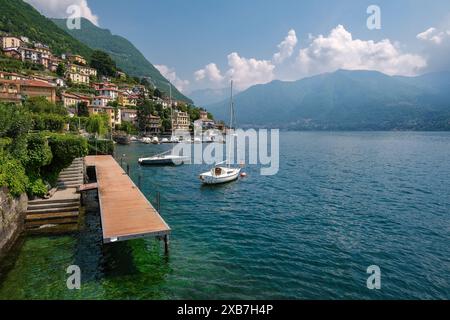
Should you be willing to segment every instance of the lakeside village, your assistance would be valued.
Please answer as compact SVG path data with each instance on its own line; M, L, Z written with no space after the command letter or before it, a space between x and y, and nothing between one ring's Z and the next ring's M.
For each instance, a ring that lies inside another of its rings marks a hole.
M31 232L45 230L52 232L58 227L77 229L80 222L81 190L85 183L89 183L87 163L90 155L105 155L108 160L114 151L114 141L126 144L133 139L148 143L174 142L174 131L193 131L194 123L208 129L226 130L224 124L213 120L212 115L201 109L183 101L171 100L171 84L167 84L168 94L153 85L151 79L132 77L121 71L107 53L97 50L89 58L72 53L55 55L49 46L20 37L0 33L0 212L0 257L8 251L23 231ZM170 230L167 225L141 195L128 192L122 193L132 198L132 202L140 201L143 215L120 224L141 230L143 225L162 226L157 230L147 230L147 235L166 235ZM133 182L127 177L122 178L120 166L114 161L107 164L106 171L117 170L115 177L124 181L103 182L109 185L109 191L127 186L133 189ZM101 172L101 164L95 156L88 161ZM116 214L123 215L127 210L119 210Z
M83 134L89 131L88 118L98 115L103 116L108 128L98 128L98 134L106 137L106 131L119 143L128 142L127 138L139 135L142 141L156 143L169 141L161 136L171 136L176 130L193 131L194 122L206 129L216 129L222 132L225 128L223 123L214 121L212 115L183 101L172 100L171 94L165 94L153 85L150 78L131 78L117 68L114 62L107 54L100 51L95 51L89 64L86 58L76 54L63 54L57 57L46 44L31 42L28 38L3 35L0 39L1 50L4 57L22 62L22 66L17 67L14 63L0 63L0 103L26 104L40 101L44 98L50 103L62 107L69 119L63 128L67 131L77 131ZM15 72L3 72L8 69ZM171 92L169 82L167 89ZM19 72L22 70L27 68L26 72ZM174 139L182 139L181 136Z

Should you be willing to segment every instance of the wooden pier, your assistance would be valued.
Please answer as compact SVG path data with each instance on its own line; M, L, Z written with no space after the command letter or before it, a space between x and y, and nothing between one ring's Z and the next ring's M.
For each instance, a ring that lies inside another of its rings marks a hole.
M96 175L103 236L103 242L108 243L152 236L164 240L166 253L168 250L168 237L171 229L155 209L113 157L109 156L86 156L85 161L86 167L94 167Z

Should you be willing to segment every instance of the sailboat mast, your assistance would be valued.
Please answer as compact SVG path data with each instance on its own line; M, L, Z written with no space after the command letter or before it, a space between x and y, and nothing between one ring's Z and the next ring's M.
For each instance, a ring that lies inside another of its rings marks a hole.
M231 80L230 99L230 124L229 129L230 143L231 141L231 140L234 136L232 132L233 128L233 80ZM231 165L231 148L232 147L228 146L229 150L228 151L228 167L232 166ZM234 142L233 144L229 143L234 147Z
M169 101L171 113L171 137L175 136L174 135L173 129L174 124L173 117L173 112L172 95L172 88L170 83L168 83L169 87Z
M231 85L230 102L230 130L233 129L233 80L231 80Z

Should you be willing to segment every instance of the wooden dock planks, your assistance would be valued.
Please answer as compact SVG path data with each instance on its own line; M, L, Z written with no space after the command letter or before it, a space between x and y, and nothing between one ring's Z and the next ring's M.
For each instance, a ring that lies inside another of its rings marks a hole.
M135 238L150 236L165 237L170 233L170 228L155 209L128 176L112 156L87 156L85 159L86 166L94 166L96 171L103 235L103 242L106 243L118 241L123 241Z

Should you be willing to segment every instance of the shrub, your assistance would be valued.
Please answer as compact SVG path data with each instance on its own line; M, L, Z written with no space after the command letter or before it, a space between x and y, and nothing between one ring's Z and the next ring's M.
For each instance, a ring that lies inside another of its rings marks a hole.
M69 127L70 131L74 132L86 127L86 122L87 124L88 118L86 117L79 117L75 116L70 118L69 119Z
M28 177L26 175L25 170L23 166L19 160L15 159L8 155L2 152L0 155L0 186L7 186L12 196L19 196L28 190L27 188L29 181Z
M34 130L44 131L61 132L63 131L65 126L68 121L67 117L56 114L34 114L33 116Z
M30 97L24 104L25 108L29 111L33 113L42 114L48 114L53 113L51 114L67 115L67 111L63 106L58 104L58 105L48 101L45 97Z
M89 155L113 155L114 151L114 142L110 140L96 139L90 139L89 142Z
M75 158L82 157L86 156L88 152L88 147L87 140L82 137L74 135L62 135L54 134L49 137L49 145L51 149L53 155L53 159L50 166L58 167L62 169L68 166L72 163Z
M108 131L109 125L109 120L107 115L105 114L96 114L98 115L94 115L90 116L87 122L86 127L87 132L100 135L100 136L104 136Z
M27 186L27 192L29 196L35 196L42 197L46 195L48 191L48 189L46 185L42 179L34 176L32 177L31 177L29 182Z
M52 151L48 143L47 138L42 132L37 134L32 134L28 135L27 150L27 156L26 167L28 172L39 173L40 168L50 164L53 158Z
M126 121L122 121L121 126L120 124L118 130L126 132L128 134L133 134L133 135L138 133L138 129L133 123Z
M6 150L12 143L13 142L11 138L0 138L0 152L2 152Z
M32 127L32 120L30 114L23 108L19 106L12 104L4 104L0 103L0 137L8 137L14 139L18 137L27 133Z

